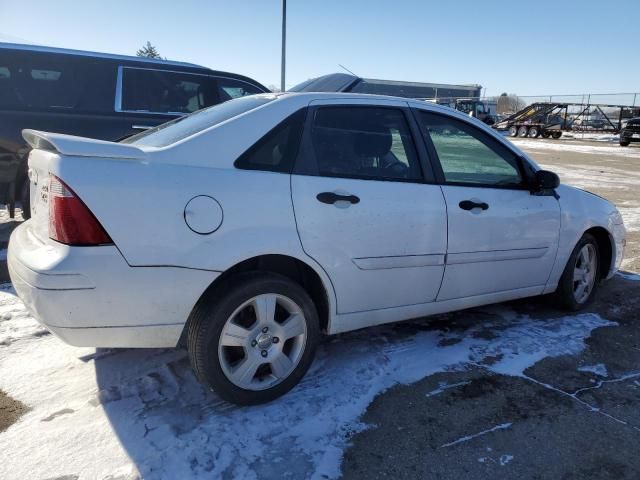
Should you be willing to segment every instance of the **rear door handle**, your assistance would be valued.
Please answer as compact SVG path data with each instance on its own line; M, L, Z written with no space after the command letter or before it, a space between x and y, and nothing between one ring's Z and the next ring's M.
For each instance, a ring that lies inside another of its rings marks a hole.
M482 202L475 202L471 200L464 200L459 203L459 207L464 210L471 210L475 208L479 208L483 210L487 210L489 207L488 203Z
M334 204L339 201L344 201L348 202L352 204L356 204L360 202L360 198L354 195L343 195L337 194L333 192L323 192L316 195L317 200L323 203L328 204Z

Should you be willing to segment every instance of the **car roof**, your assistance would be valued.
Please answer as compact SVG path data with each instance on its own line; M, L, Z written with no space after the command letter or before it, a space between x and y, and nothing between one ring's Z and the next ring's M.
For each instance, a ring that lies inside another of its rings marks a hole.
M205 71L209 74L220 76L225 76L247 82L261 88L265 93L269 92L269 89L257 81L250 77L235 73L216 70L200 65L192 63L143 57L95 52L62 48L32 45L0 42L0 51L4 50L18 50L28 52L50 53L97 58L150 65L151 64L169 66L193 69L197 69L201 71Z
M437 110L452 114L459 113L458 111L446 106L422 100L405 97L345 92L283 92L275 94L281 100L285 100L288 98L295 98L299 100L303 99L310 102L314 100L327 100L334 99L338 100L359 99L378 101L397 101L410 104L411 106L422 107L431 110Z
M143 57L96 52L53 47L34 45L0 42L0 49L28 51L32 52L51 53L93 57L134 62L159 64L204 69L210 70L209 68L196 64L169 60L155 59Z

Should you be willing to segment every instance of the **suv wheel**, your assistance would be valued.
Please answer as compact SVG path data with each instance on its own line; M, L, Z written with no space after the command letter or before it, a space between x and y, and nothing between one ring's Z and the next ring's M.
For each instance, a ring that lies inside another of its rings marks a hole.
M599 267L599 251L597 242L593 236L589 234L584 234L574 249L571 255L560 280L557 292L561 305L571 311L576 311L586 306L592 301L598 286L598 281L600 276Z
M525 138L523 137L527 137L528 133L528 128L525 126L521 126L518 130L518 137Z
M310 297L302 287L288 278L278 274L257 272L249 272L232 277L224 288L210 292L197 304L190 320L188 334L188 348L192 366L199 379L226 401L243 405L257 404L270 401L286 393L298 383L311 365L319 338L319 323L316 309Z

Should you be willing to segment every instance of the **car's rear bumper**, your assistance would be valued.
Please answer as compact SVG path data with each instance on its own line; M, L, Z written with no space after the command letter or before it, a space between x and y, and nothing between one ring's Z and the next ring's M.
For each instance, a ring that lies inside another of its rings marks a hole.
M200 296L217 276L217 272L163 266L155 267L130 267L115 246L83 247L70 247L51 240L41 241L32 233L29 222L25 222L12 233L9 246L8 267L12 282L20 298L39 321L67 343L79 346L112 347L171 347L176 345L190 312Z

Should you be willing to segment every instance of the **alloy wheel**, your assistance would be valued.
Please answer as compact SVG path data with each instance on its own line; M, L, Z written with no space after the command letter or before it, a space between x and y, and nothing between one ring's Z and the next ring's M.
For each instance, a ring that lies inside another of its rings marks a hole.
M573 281L573 291L576 302L580 304L585 303L588 299L592 291L595 284L597 272L597 257L596 250L593 244L585 244L578 254L574 268Z
M262 294L248 300L235 310L227 320L221 332L218 344L218 356L223 373L233 384L242 389L255 391L270 388L285 380L295 369L301 360L307 340L307 326L302 308L289 298L279 294Z

